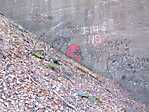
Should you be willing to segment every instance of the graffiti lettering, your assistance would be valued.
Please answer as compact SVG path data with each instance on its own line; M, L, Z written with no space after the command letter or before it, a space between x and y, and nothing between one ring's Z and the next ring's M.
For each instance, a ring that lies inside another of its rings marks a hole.
M95 47L96 47L101 44L105 41L105 38L101 37L103 36L97 35L89 35L87 40L87 44L91 45Z
M108 70L115 71L115 72L117 71L126 72L130 72L135 73L140 71L144 71L149 69L149 58L145 58L137 57L129 55L114 55L110 57L108 61Z
M81 27L80 30L81 28L81 33L82 35L95 34L102 32L105 32L106 28L105 27L101 25L101 28L99 25L95 25L93 26L89 26L91 27L85 26Z

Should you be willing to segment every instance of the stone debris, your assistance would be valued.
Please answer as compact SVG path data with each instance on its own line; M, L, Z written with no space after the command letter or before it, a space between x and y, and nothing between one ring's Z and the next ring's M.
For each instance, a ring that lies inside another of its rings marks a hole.
M8 20L8 19L1 15L0 18L0 112L147 112L144 105L140 103L134 101L129 98L127 92L121 89L118 83L105 78L91 71L85 67L74 61L68 58L63 54L52 48L44 42L35 39L35 35L30 33L20 26Z

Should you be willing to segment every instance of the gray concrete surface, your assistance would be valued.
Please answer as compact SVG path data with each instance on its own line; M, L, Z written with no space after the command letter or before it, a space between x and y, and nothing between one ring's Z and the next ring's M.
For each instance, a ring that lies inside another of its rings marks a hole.
M107 77L118 81L124 89L128 90L132 98L138 101L140 101L148 105L149 105L149 39L149 6L149 0L83 0L0 0L0 12L4 14L11 19L17 23L21 25L30 31L36 34L54 47L60 50L66 54L67 50L69 55L69 48L72 43L80 47L79 56L77 57L78 61L94 71L101 73Z

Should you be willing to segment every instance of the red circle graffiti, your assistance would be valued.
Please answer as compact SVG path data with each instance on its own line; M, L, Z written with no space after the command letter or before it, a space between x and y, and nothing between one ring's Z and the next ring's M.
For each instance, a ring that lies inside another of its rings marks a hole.
M81 53L80 46L75 44L72 44L68 46L65 54L67 54L65 55L73 59L78 62L82 61L81 60Z

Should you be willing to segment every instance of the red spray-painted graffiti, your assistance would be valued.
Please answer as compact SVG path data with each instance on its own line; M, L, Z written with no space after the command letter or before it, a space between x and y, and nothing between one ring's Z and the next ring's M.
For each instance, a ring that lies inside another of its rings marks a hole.
M68 46L65 54L67 54L65 55L73 59L78 62L82 61L81 60L81 53L80 46L75 44L72 44Z

